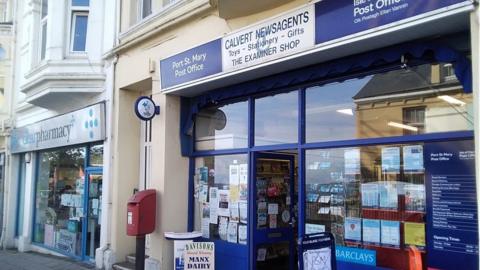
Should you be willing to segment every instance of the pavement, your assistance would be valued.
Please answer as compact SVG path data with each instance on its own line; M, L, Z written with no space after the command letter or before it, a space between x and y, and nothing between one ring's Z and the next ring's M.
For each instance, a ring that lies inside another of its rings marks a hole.
M0 270L88 270L95 269L94 265L90 265L67 258L53 256L30 252L24 253L13 250L0 250Z

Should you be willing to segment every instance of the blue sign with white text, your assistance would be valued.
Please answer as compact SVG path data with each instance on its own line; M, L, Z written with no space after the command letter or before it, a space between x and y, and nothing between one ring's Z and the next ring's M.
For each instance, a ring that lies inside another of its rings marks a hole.
M464 141L457 141L426 143L425 148L426 189L427 201L427 255L428 267L442 269L478 269L478 223L475 170L475 156L473 139Z
M218 73L222 71L221 39L218 39L207 43L170 57L160 61L161 77L161 84L163 89L187 82L206 77Z
M336 260L341 261L352 263L367 265L372 266L376 266L376 251L374 250L363 249L348 247L340 246L336 246Z
M424 0L338 0L334 1L321 1L316 3L315 12L316 17L315 26L316 33L315 38L316 44L318 44L336 39L395 22L456 4L466 2L471 3L471 1L459 0L434 0L430 1Z

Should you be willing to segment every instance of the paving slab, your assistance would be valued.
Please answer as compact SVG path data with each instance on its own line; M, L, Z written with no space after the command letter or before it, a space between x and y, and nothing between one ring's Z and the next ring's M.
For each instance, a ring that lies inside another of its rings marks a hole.
M0 250L0 270L90 270L96 268L92 265L81 262L76 261L69 258L59 257L48 255L31 252L27 252L23 253L15 250Z

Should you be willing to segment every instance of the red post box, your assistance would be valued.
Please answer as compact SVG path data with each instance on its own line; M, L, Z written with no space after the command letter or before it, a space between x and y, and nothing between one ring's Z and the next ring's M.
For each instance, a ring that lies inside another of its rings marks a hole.
M152 233L155 229L156 209L156 190L151 189L138 192L131 197L128 201L127 210L127 235L132 236L139 236L148 234Z

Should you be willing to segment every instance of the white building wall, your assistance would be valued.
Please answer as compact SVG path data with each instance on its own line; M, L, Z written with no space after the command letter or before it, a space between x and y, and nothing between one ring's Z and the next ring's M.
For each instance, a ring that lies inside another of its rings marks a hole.
M106 138L104 145L103 195L101 225L101 249L96 253L101 260L110 240L108 236L109 226L109 209L110 162L112 158L110 148L110 136L111 94L114 64L110 61L104 61L104 52L109 51L115 43L116 18L113 14L117 5L116 0L90 0L88 11L88 23L85 53L70 52L72 11L70 6L71 0L50 0L48 8L46 53L44 61L40 61L40 28L41 0L25 0L23 1L14 1L14 26L16 30L14 54L15 58L13 85L13 106L15 127L21 127L100 102L106 102ZM24 154L11 155L12 165L17 164L16 168L9 171L8 195L6 206L8 219L5 237L1 243L6 247L16 247L21 251L33 250L48 253L52 252L32 244L32 228L34 220L34 197L36 168L34 158L36 153L32 153L32 161L27 164L24 222L20 237L15 238L15 230L17 207L16 201L19 159L24 157ZM102 267L103 262L97 266Z

